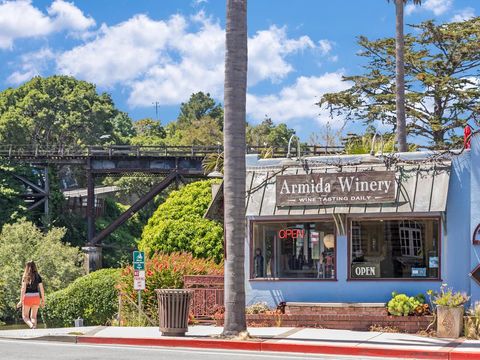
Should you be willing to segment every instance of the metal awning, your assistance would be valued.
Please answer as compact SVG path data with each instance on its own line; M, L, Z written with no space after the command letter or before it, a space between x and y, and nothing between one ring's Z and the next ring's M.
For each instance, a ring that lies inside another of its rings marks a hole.
M246 205L246 216L268 216L342 214L414 213L444 212L446 208L450 171L450 162L441 162L443 163L397 164L395 168L396 180L397 184L395 202L379 204L329 205L291 206L279 207L276 203L276 175L297 175L313 173L351 173L363 171L385 171L394 169L388 169L383 164L347 166L321 167L305 169L301 167L281 169L282 168L260 169L251 168L247 171L246 184L247 188Z

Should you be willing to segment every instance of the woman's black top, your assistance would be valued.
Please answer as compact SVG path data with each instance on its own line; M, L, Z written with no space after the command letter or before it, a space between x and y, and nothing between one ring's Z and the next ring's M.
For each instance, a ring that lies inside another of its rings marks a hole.
M38 293L39 291L39 284L42 283L42 279L40 275L37 272L32 282L29 285L27 282L26 287L26 293Z

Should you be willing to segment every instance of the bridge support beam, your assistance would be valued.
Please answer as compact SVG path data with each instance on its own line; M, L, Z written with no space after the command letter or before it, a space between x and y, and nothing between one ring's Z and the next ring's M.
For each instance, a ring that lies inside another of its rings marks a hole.
M87 207L86 211L87 221L87 236L88 244L90 244L95 235L95 180L94 175L91 168L91 159L88 159L87 170Z
M103 239L109 235L142 208L157 195L168 187L172 183L177 181L179 173L176 170L171 172L159 183L152 188L148 193L143 196L109 225L95 236L91 238L89 236L89 246L94 246L99 243Z
M87 247L82 247L82 250L84 254L84 265L85 271L87 274L102 268L102 249L101 247L93 246L85 246Z

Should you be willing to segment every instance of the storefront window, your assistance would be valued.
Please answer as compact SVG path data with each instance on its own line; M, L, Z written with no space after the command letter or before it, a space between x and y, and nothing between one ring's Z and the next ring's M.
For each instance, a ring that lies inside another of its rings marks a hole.
M401 220L353 220L350 225L350 278L355 279L382 278L406 278L411 279L428 278L439 279L439 221L435 219L403 219Z
M286 222L264 223L254 222L253 228L252 271L252 277L256 278L331 279L335 279L335 241L334 224L330 222Z

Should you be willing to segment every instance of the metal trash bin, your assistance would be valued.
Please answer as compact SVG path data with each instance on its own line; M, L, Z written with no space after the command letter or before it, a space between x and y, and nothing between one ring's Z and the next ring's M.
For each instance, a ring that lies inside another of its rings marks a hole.
M159 328L162 333L162 336L184 336L188 330L189 308L193 292L192 290L178 289L156 289L158 302Z

